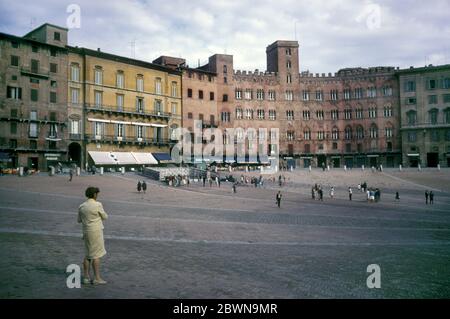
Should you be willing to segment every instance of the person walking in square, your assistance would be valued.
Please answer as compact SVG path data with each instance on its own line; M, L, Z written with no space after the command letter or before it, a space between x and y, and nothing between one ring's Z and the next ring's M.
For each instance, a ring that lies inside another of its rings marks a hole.
M142 189L144 194L145 194L147 189L147 185L145 181L142 181Z
M434 194L432 190L429 195L430 205L433 205L434 203Z
M323 201L323 191L322 187L319 187L318 194L319 192L319 200L322 201Z
M71 168L69 171L69 178L70 176L69 180L71 183L73 176L73 171Z
M100 260L106 253L104 242L103 231L104 227L102 222L108 218L107 212L105 212L101 203L97 201L99 189L95 187L88 187L85 192L87 200L79 206L78 213L78 223L82 223L83 238L85 246L85 257L83 261L83 284L106 284L107 282L102 279L100 275ZM91 281L90 271L91 265L94 272L94 279Z
M426 205L428 205L429 193L427 189L425 192Z
M331 199L334 199L334 195L335 191L334 192L334 187L331 187L330 194Z
M142 185L140 181L138 181L137 186L137 190L140 194L142 187Z
M395 200L397 201L401 201L400 200L399 192L397 191L395 196Z
M352 201L352 189L350 186L348 190L349 194L349 200Z
M281 206L281 202L282 196L281 191L278 191L277 195L276 196L276 202L278 206L279 209Z

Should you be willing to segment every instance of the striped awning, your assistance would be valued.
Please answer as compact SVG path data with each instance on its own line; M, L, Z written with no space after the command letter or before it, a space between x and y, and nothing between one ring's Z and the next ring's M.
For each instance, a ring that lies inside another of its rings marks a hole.
M111 152L103 152L89 151L88 153L96 165L115 165L118 163L117 162Z
M134 152L131 153L136 160L137 163L141 165L154 165L158 164L158 162L151 153L144 153L138 152L140 153Z

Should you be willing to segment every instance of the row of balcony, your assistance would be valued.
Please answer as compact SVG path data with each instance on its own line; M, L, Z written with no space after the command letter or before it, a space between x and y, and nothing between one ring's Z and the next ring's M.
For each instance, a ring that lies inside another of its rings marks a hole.
M121 137L113 135L100 135L87 134L85 137L85 141L99 143L103 143L132 144L144 146L151 145L164 146L168 146L176 142L168 139L143 137L144 138L130 137Z
M23 122L27 123L30 122L42 124L55 124L65 126L66 124L67 123L63 122L55 120L49 120L45 118L43 119L36 119L26 118L22 116L13 116L5 117L7 116L2 116L0 119L2 121L8 121Z
M106 113L118 115L124 115L140 117L150 117L167 120L167 121L172 117L172 113L167 113L159 111L149 112L144 110L138 110L134 111L124 110L124 107L120 108L116 106L99 105L93 104L85 104L85 110L93 112L99 112L103 114Z
M418 122L412 123L406 123L402 124L402 129L406 129L419 128L417 129L424 128L437 128L441 127L446 128L450 128L450 122L446 118L445 120L437 121Z

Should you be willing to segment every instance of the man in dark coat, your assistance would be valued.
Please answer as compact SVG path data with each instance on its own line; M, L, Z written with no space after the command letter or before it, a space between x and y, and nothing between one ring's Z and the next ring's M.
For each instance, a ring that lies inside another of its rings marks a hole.
M143 181L142 184L142 189L145 195L146 192L147 186L147 185L145 181Z
M282 197L281 191L279 191L276 196L276 201L277 203L279 209L281 205L281 201Z
M140 194L142 186L142 185L140 181L138 181L137 186L137 190Z

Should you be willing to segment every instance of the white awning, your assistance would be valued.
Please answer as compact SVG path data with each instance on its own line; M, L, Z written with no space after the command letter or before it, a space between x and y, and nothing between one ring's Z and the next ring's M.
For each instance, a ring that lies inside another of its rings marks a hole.
M111 153L115 156L119 165L134 165L138 164L135 158L132 154L131 152L115 152Z
M420 157L420 154L407 154L408 157Z
M88 152L95 164L100 165L116 165L117 163L114 159L114 158L110 152L102 152L90 151Z
M151 126L156 127L166 127L169 125L157 124L151 124Z
M138 164L143 165L157 165L158 163L158 162L153 156L151 153L137 153L133 152L130 154L132 154Z
M114 120L110 120L110 123L118 124L122 124L127 125L131 124L131 122L119 121Z
M98 119L92 118L88 118L88 121L95 122L110 123L110 121L108 120Z
M130 123L133 125L142 126L150 127L153 125L149 123L148 123L132 122Z

